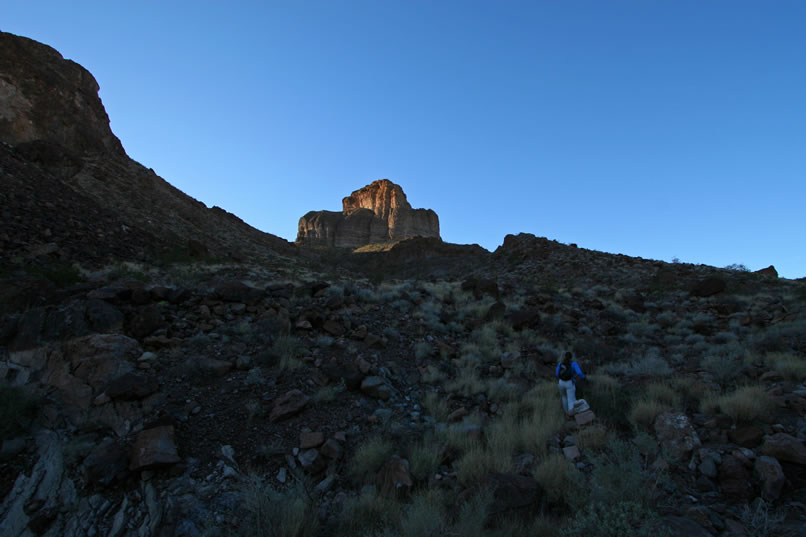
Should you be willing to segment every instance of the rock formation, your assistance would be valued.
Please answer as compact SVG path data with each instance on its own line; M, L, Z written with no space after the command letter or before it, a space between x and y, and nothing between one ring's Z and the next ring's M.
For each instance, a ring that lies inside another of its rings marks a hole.
M300 218L298 229L297 244L308 246L348 247L353 248L368 244L385 243L419 236L440 238L438 216L432 209L412 209L401 187L387 179L375 181L342 199L343 208L342 212L328 211L312 211Z
M99 85L88 71L50 47L27 38L0 32L0 174L3 182L0 193L0 267L15 259L18 263L43 265L76 260L85 265L102 265L121 260L148 261L158 257L241 259L273 256L274 252L293 253L296 249L286 241L250 227L234 215L217 207L209 208L164 181L155 172L130 159L112 130L98 92Z

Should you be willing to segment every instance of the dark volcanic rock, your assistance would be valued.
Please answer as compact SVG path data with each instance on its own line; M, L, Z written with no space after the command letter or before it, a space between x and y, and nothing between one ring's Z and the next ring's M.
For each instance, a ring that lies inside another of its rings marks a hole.
M160 426L145 430L139 433L131 452L129 470L138 470L163 465L172 464L180 461L174 439L174 426Z

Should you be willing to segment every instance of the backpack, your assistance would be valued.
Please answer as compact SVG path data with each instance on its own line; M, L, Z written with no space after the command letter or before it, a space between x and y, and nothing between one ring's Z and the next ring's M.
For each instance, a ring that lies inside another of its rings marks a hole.
M574 371L573 371L572 367L567 366L561 362L559 372L559 378L564 381L568 381L573 379L574 375Z

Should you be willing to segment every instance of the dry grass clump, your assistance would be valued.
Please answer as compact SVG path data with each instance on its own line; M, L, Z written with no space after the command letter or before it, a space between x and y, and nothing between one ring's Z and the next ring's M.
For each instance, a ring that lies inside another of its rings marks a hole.
M422 401L422 405L428 413L432 416L439 422L444 422L449 414L450 413L448 405L444 398L435 392L427 392Z
M396 501L380 495L373 489L367 489L358 496L348 499L344 505L337 534L346 537L352 537L359 535L381 535L384 529L396 526L401 518L401 505Z
M479 378L476 367L472 365L466 365L460 368L457 376L452 380L445 383L445 389L449 392L456 393L465 397L471 397L484 392L486 387L484 381Z
M556 453L548 456L537 466L534 472L535 478L545 491L548 501L554 504L574 505L584 496L582 479L579 473L568 459L561 453Z
M432 434L428 434L420 441L416 443L409 448L408 459L412 476L416 479L421 481L425 481L438 470L440 464L442 448L439 441Z
M261 477L252 475L245 485L244 496L245 506L250 515L244 529L248 535L256 537L310 537L316 534L318 527L318 521L311 495L305 488L304 483L298 480L291 486L281 491L276 490L267 483Z
M680 402L680 397L669 384L661 382L655 382L647 385L642 396L638 400L634 402L628 415L628 419L631 424L637 428L643 430L650 430L657 416L663 412L679 406Z
M300 347L297 341L293 336L287 335L281 335L276 337L272 345L272 353L279 358L279 365L282 370L292 370L301 367L302 363L298 358L300 351Z
M463 486L471 486L480 482L482 478L490 472L494 471L499 472L507 472L510 468L512 459L511 454L486 448L480 445L472 448L462 455L461 458L454 463L457 479Z
M682 397L681 405L693 408L697 408L701 400L705 398L709 392L708 387L697 378L683 377L677 377L670 380L670 385L674 391Z
M720 411L728 415L736 422L751 422L767 416L772 410L774 406L774 402L761 386L743 386L728 394L704 398L701 404L701 411L705 413L715 413Z
M576 438L578 446L585 451L597 451L602 449L606 446L610 439L610 433L607 427L600 423L595 423L583 428L577 433Z
M350 473L354 480L360 483L366 481L383 463L387 461L394 451L394 445L388 440L376 436L361 444L356 451L351 462Z
M785 380L800 381L806 380L806 359L797 356L791 353L777 352L773 352L765 354L765 363L771 365Z

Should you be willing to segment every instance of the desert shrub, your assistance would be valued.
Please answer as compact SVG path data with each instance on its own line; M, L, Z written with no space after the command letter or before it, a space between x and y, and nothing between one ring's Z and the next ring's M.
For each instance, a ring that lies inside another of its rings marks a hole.
M434 346L431 342L425 341L420 341L414 344L414 351L415 357L419 362L431 356L434 352Z
M279 364L281 369L288 370L299 368L302 364L298 357L300 350L299 345L295 337L288 335L281 335L276 337L272 345L272 353L279 358Z
M671 388L682 398L680 403L683 408L698 408L700 401L706 396L709 391L708 387L701 381L697 378L683 377L676 377L670 380Z
M472 486L480 482L482 478L490 472L494 471L499 472L505 472L509 470L511 463L511 454L490 449L486 449L482 446L475 446L463 454L454 464L457 480L464 486Z
M487 380L485 391L489 399L496 402L508 401L518 396L520 392L520 386L511 382L509 382L505 377Z
M485 526L492 500L492 495L489 491L481 489L459 508L459 513L455 522L452 526L450 534L466 537L486 537L489 533Z
M594 504L587 506L584 510L578 511L567 527L562 530L561 535L565 537L660 537L670 535L669 531L664 528L660 516L649 508L639 502L627 501L617 501L609 504Z
M640 340L651 339L655 334L657 332L658 326L654 324L643 321L637 321L627 324L627 330L629 334L631 334Z
M644 397L634 403L628 415L628 419L637 429L646 430L651 430L656 417L664 411L669 410L669 406L665 404L661 401Z
M394 450L394 445L388 440L375 436L366 441L357 448L352 459L350 467L350 474L355 481L360 483L364 481L375 472L389 459Z
M759 498L750 505L745 505L740 514L740 519L748 537L770 537L778 534L779 527L786 517L785 513L781 511L771 510L767 503Z
M422 404L426 411L438 421L445 421L449 413L449 407L444 397L435 392L427 392L423 399Z
M645 469L642 458L637 446L627 441L613 439L608 443L603 452L595 454L590 457L594 467L591 475L590 492L591 503L612 504L622 501L642 503L648 501L647 488L654 478Z
M773 352L806 352L806 319L801 318L790 322L775 324L766 328L752 337L750 341L752 347L762 354Z
M410 505L406 507L399 524L399 537L439 537L444 534L446 527L442 510L442 497L437 489L430 489L414 496Z
M606 426L600 423L594 423L583 428L577 433L576 438L578 446L585 451L598 451L607 445L611 438L611 434Z
M774 407L774 403L770 397L761 386L745 386L737 389L733 392L720 396L706 402L702 412L713 411L714 406L732 418L737 422L748 422L760 419L766 417Z
M764 359L765 363L769 364L785 379L799 382L806 379L806 360L791 353L786 353L776 352L767 354Z
M0 386L0 441L13 438L28 431L33 420L37 415L40 405L40 400L29 393L22 387L13 387L3 383Z
M576 507L582 506L585 502L586 498L584 479L571 462L561 453L557 453L547 456L536 468L534 474L535 478L545 491L548 501L554 504Z
M441 371L437 366L430 364L426 366L425 371L422 375L421 380L425 383L433 384L440 383L445 380L446 374Z
M311 398L311 400L314 405L331 402L335 400L344 390L344 385L330 385L320 388Z
M403 299L398 299L389 303L389 307L394 310L402 314L408 314L412 309L413 305L409 300Z
M588 376L588 383L585 398L595 411L597 416L615 426L629 428L630 424L627 418L627 411L632 405L632 392L625 388L620 381L609 375L602 373Z
M283 490L276 490L261 477L253 475L248 480L245 486L244 497L245 506L249 516L246 523L245 534L251 537L309 537L316 534L318 527L318 520L312 498L304 480L298 479L290 486Z
M37 268L33 272L37 273L52 282L58 287L66 287L77 283L84 280L80 271L76 266L60 262L54 262Z
M392 499L381 496L373 489L369 489L362 492L359 496L348 499L345 503L339 521L337 534L344 537L353 537L359 535L381 535L385 528L397 527L401 516L401 505Z
M673 370L663 358L659 357L656 349L651 349L646 356L633 359L630 363L619 362L606 364L600 368L601 372L612 374L634 377L664 377L672 374Z
M399 331L394 328L390 326L388 326L383 329L382 333L385 338L392 342L396 342L400 340L400 335Z
M703 369L710 373L714 379L723 389L730 386L734 385L739 376L742 375L743 365L739 359L721 354L710 354L703 359L702 364Z
M441 446L439 441L431 434L427 434L423 439L409 447L408 458L411 475L416 479L422 481L426 481L430 476L434 475L439 467L441 456Z
M678 317L675 313L668 311L664 311L656 316L655 321L663 328L669 328L675 325L678 321Z
M467 397L471 397L484 392L486 385L478 376L476 368L472 365L467 365L459 368L458 374L454 379L449 381L445 384L445 388L448 392L452 392Z

